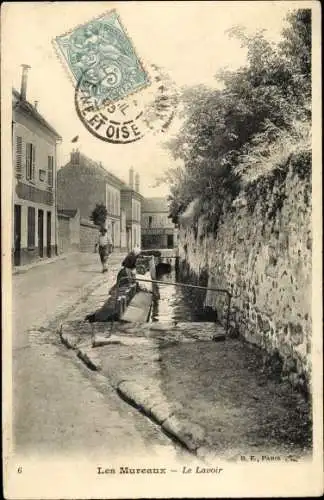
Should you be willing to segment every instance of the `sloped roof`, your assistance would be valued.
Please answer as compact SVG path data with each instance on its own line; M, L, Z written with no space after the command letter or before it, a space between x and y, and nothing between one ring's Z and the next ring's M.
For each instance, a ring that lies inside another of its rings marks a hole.
M36 109L34 106L27 101L21 99L21 94L16 90L12 88L13 100L13 105L15 109L21 109L26 113L31 116L36 120L50 132L56 139L61 140L62 138L58 133L43 117Z
M169 212L169 208L167 199L165 198L156 197L154 198L146 198L143 200L142 209L142 213L145 212L151 212L155 213L162 212Z
M78 168L78 165L87 169L93 173L91 174L98 176L98 178L103 180L108 181L117 187L122 190L127 189L127 184L115 175L110 172L103 167L100 163L95 161L84 154L78 151L79 156L79 160L77 164L72 163L71 158L66 165L62 166L57 173L64 172L65 168L69 167Z
M109 180L112 180L119 184L122 189L127 188L127 184L118 177L109 171L104 168L100 163L97 163L90 159L84 155L80 155L83 156L84 156L85 159L89 161L90 160L91 162L91 166L98 168L99 171L107 178L109 178Z

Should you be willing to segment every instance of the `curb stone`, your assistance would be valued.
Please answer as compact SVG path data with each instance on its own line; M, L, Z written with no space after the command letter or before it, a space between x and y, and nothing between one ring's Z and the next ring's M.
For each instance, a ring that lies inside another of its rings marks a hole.
M112 345L121 344L121 340L117 338L111 338L111 336L108 337L98 336L95 335L93 340L92 345L93 348L100 347L108 345Z
M154 391L153 401L152 405L152 388L139 386L136 382L128 381L124 381L117 384L117 392L129 403L158 424L168 434L185 446L190 452L195 452L200 448L205 441L205 430L199 425L177 417L174 413L180 410L180 405L168 404L161 397L160 401L154 401L156 394ZM202 456L210 452L202 449L200 454Z
M176 414L181 409L181 405L173 403L169 404L163 400L163 396L159 397L157 391L151 386L138 384L138 383L128 379L122 379L116 380L116 377L107 380L119 396L149 418L159 425L164 432L180 443L191 452L196 454L198 458L205 460L212 460L213 456L212 451L205 446L205 432L203 428L197 424L191 422L177 417ZM90 370L94 371L101 371L101 365L100 361L95 354L95 351L89 342L76 350L77 357L83 361Z
M204 429L199 425L186 420L179 419L174 415L172 415L164 421L161 428L169 434L176 438L187 448L194 453L204 441L205 433Z
M71 257L79 252L72 252L74 253L70 253L56 256L55 257L37 261L31 264L23 266L14 266L12 271L12 275L24 274L28 272L29 270L46 265L52 264L62 260L65 260L70 257Z
M159 403L154 403L150 410L150 414L152 418L153 419L158 423L161 425L170 417L177 411L181 410L181 405L178 403L172 403L170 404L164 401Z
M117 344L125 346L139 345L150 346L152 345L152 340L147 338L137 337L133 337L111 333L106 335L100 335L94 334L93 347L99 347L113 344Z
M83 361L91 370L96 371L100 371L101 369L101 364L97 357L94 354L91 347L89 348L88 346L88 349L82 348L77 349L77 357Z
M85 341L85 339L92 340L93 336L93 332L90 324L86 322L81 320L82 321L76 321L61 323L58 332L61 340L64 345L72 349L76 349L78 345Z
M144 387L135 382L128 381L119 383L117 387L117 391L127 400L131 402L131 404L142 411L146 414L148 414L148 407L153 398L155 394L150 387Z

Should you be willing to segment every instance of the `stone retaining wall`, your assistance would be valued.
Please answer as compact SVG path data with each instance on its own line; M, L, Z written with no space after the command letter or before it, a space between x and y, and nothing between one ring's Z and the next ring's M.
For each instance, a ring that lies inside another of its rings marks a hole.
M98 227L91 223L81 218L80 225L80 252L94 252L95 245L97 241L98 237Z
M229 289L233 294L230 325L232 334L240 334L247 340L263 348L265 353L265 364L271 367L278 376L289 378L293 385L307 390L310 373L311 335L312 330L311 313L312 286L311 261L312 256L310 156L301 158L305 165L300 169L300 159L291 159L289 169L282 173L280 169L250 185L245 192L231 207L224 216L218 228L217 237L205 234L205 220L201 217L196 227L182 225L180 229L179 257L190 266L190 270L199 275L204 271L208 273L208 286ZM224 319L226 312L225 295L210 292L206 298L206 304L217 309L219 316Z

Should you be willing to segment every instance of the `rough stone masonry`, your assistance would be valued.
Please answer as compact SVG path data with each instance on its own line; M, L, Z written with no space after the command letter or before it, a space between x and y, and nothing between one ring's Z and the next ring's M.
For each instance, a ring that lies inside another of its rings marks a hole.
M287 377L294 386L306 391L309 387L312 325L311 318L312 283L311 184L311 155L305 152L297 157L291 157L284 169L279 167L247 187L244 192L223 215L216 237L204 231L206 218L200 217L196 229L182 224L180 231L179 255L197 275L207 270L209 287L227 288L233 295L230 324L232 333L240 334L250 342L262 348L265 355L265 365L280 377ZM209 291L205 304L216 308L220 317L226 313L225 298Z

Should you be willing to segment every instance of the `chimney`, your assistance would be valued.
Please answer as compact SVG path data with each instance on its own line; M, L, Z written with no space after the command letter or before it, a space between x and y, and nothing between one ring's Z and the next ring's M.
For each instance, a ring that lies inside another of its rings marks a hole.
M132 166L129 170L129 185L131 189L134 189L134 170Z
M38 101L34 101L34 107L37 112L38 105Z
M22 71L21 86L21 90L20 92L21 96L21 100L26 100L27 81L27 77L28 71L30 68L30 66L26 64L22 64Z
M71 153L71 158L70 160L72 165L74 166L79 165L80 159L80 153L78 149L74 150L74 148Z
M138 173L136 173L135 178L135 191L139 193L140 189L140 177Z

